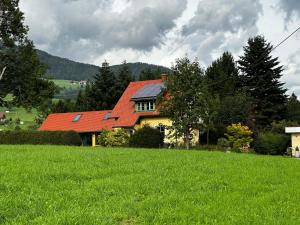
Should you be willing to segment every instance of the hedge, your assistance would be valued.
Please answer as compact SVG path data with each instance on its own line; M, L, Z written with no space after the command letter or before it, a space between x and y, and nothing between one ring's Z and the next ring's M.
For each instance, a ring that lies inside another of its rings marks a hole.
M20 130L22 131L4 131L0 132L0 144L16 144L20 145L24 144L41 145L65 145L80 146L82 143L81 139L78 133L71 131L24 131Z
M260 133L257 138L255 145L255 151L258 153L262 154L277 155L281 155L285 154L287 149L290 138L286 135L268 132L264 132L266 133Z

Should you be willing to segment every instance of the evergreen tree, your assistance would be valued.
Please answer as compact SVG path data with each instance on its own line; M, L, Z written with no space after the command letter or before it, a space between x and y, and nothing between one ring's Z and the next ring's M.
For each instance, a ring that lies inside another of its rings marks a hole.
M244 54L238 62L241 73L240 77L244 90L253 98L251 113L252 127L258 129L262 129L270 125L273 121L277 121L285 117L285 106L286 98L285 93L286 91L283 87L283 83L279 81L282 76L283 67L279 64L278 58L271 57L271 52L274 47L261 36L257 36L248 40L248 44L244 48Z
M73 110L80 112L89 110L88 109L88 105L86 104L88 104L86 96L86 93L81 90L78 93L75 105L74 107L76 108Z
M198 62L192 62L187 58L181 58L183 59L178 59L172 69L173 73L169 75L168 81L166 83L166 88L168 91L168 93L171 97L161 103L161 112L169 116L172 121L172 125L171 130L173 131L175 139L183 136L186 148L189 149L190 145L190 140L192 133L192 129L198 129L200 125L201 119L201 112L200 110L202 105L201 98L201 86L203 82L202 80L204 75L204 73L200 67Z
M212 65L207 68L205 76L206 78L206 83L208 87L208 90L214 95L218 95L221 99L225 96L230 96L234 94L235 94L239 87L239 82L238 69L233 57L230 52L225 52L221 57L213 62Z
M143 69L140 74L139 76L139 80L141 81L148 80L152 80L159 79L160 77L160 73L157 72L159 71L155 71L150 68L145 68L147 69Z
M54 83L43 78L46 68L39 60L33 44L27 37L28 28L23 25L24 17L18 6L20 0L2 0L0 3L0 72L1 76L0 81L0 99L5 97L8 93L13 95L13 103L18 106L21 105L29 108L33 106L37 106L47 99L52 98L56 90Z
M133 77L132 73L126 61L124 61L119 71L118 76L118 85L117 83L118 89L117 87L118 93L118 99L119 99L129 84L130 82L134 80Z
M88 96L89 106L90 110L104 110L111 109L114 107L118 100L118 94L116 82L117 82L116 78L114 74L111 70L107 61L103 62L98 74L96 74L94 78L94 82L92 83L91 90L88 94Z
M300 102L297 98L297 97L294 93L288 98L287 105L287 114L286 118L289 122L290 121L300 122Z

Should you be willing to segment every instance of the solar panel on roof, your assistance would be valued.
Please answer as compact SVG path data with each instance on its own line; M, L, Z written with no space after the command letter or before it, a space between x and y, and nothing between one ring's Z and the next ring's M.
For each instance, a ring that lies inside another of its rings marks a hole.
M162 84L150 84L146 85L141 89L135 93L135 95L131 98L134 99L145 99L154 98L158 96L162 91L164 89L164 85Z

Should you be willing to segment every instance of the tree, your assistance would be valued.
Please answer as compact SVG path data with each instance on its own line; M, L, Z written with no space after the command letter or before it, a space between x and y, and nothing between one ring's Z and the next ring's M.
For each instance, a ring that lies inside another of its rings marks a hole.
M183 137L186 148L189 149L190 145L190 141L192 134L192 129L198 129L200 125L201 120L200 111L201 101L200 103L201 87L204 73L200 66L198 62L191 62L187 57L180 59L176 60L176 64L172 67L173 73L170 74L167 82L166 83L166 88L169 96L161 104L161 109L162 113L168 115L172 121L172 127L170 127L175 138L178 137Z
M139 76L139 80L141 81L148 80L152 80L159 79L160 77L160 71L158 68L157 71L153 70L152 69L148 67L148 68L142 70Z
M220 99L218 95L211 95L209 92L202 89L202 93L199 97L200 105L201 103L199 110L201 117L202 122L200 128L204 129L206 133L206 144L209 145L210 131L215 129L216 120L218 115L220 104Z
M230 96L236 93L236 92L239 88L239 83L238 69L233 57L230 52L225 52L221 57L213 62L212 65L207 68L205 75L205 80L208 87L208 90L214 95L218 95L222 99L226 96Z
M287 120L291 121L295 121L300 122L300 102L297 98L297 97L294 93L288 98L287 105L287 117L286 115Z
M111 109L114 107L118 100L118 94L116 82L116 78L114 74L111 70L108 63L107 61L103 62L98 74L95 75L94 80L95 80L92 84L89 93L87 93L89 104L89 110L100 110Z
M253 100L252 102L251 117L255 129L262 129L269 125L274 121L281 120L285 115L285 107L286 97L285 95L286 89L283 88L283 83L279 81L282 76L283 67L278 64L280 64L277 57L272 57L271 52L274 47L261 36L257 36L248 40L248 44L244 48L244 55L240 57L238 62L241 73L240 78L244 90L251 96Z
M81 90L78 93L75 105L74 108L75 106L75 111L79 111L80 112L88 110L88 104L87 106L88 101L87 103L86 93Z
M24 106L28 108L37 106L47 99L51 99L53 96L56 90L54 83L43 78L47 67L40 62L33 44L27 37L28 28L23 25L24 17L18 6L20 0L4 0L0 2L0 69L1 73L0 86L0 99L3 99L8 94L13 94L13 103L18 106Z
M119 71L118 76L118 89L117 87L118 93L118 98L121 97L121 96L129 84L130 82L134 80L133 77L132 73L126 61L124 61Z

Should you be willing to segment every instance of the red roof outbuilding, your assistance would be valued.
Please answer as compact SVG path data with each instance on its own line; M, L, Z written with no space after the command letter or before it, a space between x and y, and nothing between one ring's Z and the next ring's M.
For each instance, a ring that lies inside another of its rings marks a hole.
M83 112L61 113L50 114L43 123L39 129L41 131L75 131L79 133L90 132L98 132L104 129L108 129L108 130L112 129L113 123L114 125L114 120L108 119L111 112L109 109L105 111L99 111Z

